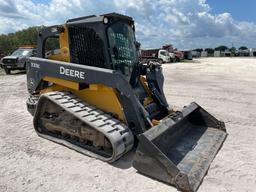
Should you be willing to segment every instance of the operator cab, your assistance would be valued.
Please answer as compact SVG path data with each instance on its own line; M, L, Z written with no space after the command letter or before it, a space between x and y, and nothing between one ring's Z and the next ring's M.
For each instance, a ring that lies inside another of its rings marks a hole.
M52 54L46 58L83 65L96 67L118 71L124 75L131 86L133 91L142 105L144 105L149 114L150 117L160 119L167 114L168 103L163 95L163 76L160 68L156 66L151 66L151 68L147 70L145 66L139 65L138 51L139 45L135 38L135 29L133 19L130 17L114 13L97 16L94 15L90 16L77 18L68 20L65 25L58 25L42 29L39 35L38 42L39 52L39 57L45 58L47 44L46 42L50 37L57 38L59 43L56 51L51 51ZM149 94L150 89L154 90L153 100ZM145 82L148 82L149 87L145 86ZM167 52L163 49L164 54Z
M82 17L68 20L64 25L53 26L42 29L39 35L38 41L39 47L38 54L39 52L39 57L63 61L97 67L115 70L119 71L126 76L129 81L133 70L138 63L138 53L136 49L136 45L134 23L133 19L129 17L114 13L99 16L91 15L93 16ZM49 39L54 39L50 41Z

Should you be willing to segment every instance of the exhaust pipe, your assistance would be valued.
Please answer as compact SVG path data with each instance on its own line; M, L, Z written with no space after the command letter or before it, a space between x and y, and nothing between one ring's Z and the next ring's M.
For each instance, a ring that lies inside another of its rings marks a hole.
M220 149L227 136L224 122L219 121L211 115L196 103L191 103L188 107L184 107L182 111L171 115L166 119L165 119L158 125L150 129L138 137L139 143L133 163L133 167L143 174L175 186L180 190L184 191L193 192L197 190L215 156Z

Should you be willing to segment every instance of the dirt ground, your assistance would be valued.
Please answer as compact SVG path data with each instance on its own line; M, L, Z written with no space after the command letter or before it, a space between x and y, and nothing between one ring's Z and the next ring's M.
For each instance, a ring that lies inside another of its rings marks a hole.
M80 154L67 148L41 138L37 136L33 129L32 118L26 110L25 104L27 95L25 74L0 76L0 192L29 191L39 191L46 192L50 191L59 192L67 191L74 192L83 191L90 192L94 191L117 192L134 192L177 191L175 188L139 174L131 166L133 152L128 153L120 160L111 165ZM256 97L256 59L228 58L204 58L185 63L165 64L164 67L166 96L170 104L178 108L183 107L194 100L217 118L225 122L229 135L221 150L212 163L208 173L198 191L203 192L250 192L255 191L256 185Z

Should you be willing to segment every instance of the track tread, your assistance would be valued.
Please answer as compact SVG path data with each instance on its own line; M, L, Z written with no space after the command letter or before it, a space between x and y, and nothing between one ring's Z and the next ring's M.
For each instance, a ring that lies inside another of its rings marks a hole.
M72 94L73 93L56 91L57 92L52 92L43 94L44 97L46 97L59 106L87 124L88 124L104 134L107 138L111 140L112 145L114 145L115 149L112 157L107 159L108 158L103 158L96 155L88 155L109 162L113 162L119 158L125 153L129 151L133 146L133 142L134 140L133 135L129 128L125 124L111 116L81 100L81 99ZM75 150L79 151L76 146ZM89 152L92 153L94 152Z

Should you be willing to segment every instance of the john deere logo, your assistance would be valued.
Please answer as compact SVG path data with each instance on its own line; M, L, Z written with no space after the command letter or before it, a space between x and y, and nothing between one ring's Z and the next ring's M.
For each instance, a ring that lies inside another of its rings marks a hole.
M72 69L69 69L62 66L60 66L60 74L63 75L77 78L81 79L85 79L85 72Z

